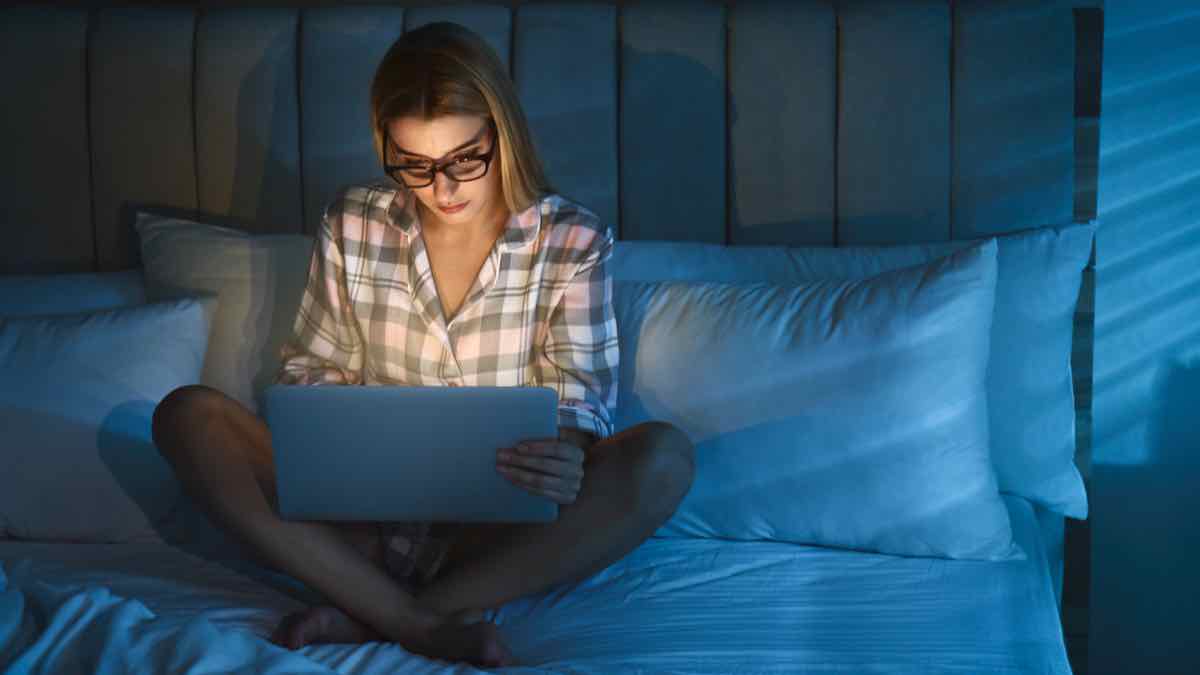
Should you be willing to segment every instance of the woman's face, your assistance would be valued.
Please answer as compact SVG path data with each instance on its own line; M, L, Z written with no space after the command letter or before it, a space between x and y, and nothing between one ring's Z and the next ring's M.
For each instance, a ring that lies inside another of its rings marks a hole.
M482 178L458 183L441 171L437 171L433 183L425 187L409 188L423 206L422 221L424 226L431 217L435 228L467 235L488 231L506 209L502 193L498 151L495 152ZM389 157L389 163L404 164L428 164L433 161L446 161L468 155L481 155L492 149L498 135L491 131L487 119L471 115L446 115L427 121L418 117L404 117L393 120L388 124L388 132L393 145L389 153L400 153ZM457 212L446 213L441 208L465 205Z

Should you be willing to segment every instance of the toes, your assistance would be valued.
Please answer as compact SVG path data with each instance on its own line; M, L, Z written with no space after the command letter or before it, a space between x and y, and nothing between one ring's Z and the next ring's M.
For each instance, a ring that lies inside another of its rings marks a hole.
M306 616L306 611L299 611L288 614L284 617L277 626L270 637L270 642L279 646L290 649L296 649L303 644L297 644L298 632L302 619Z
M477 667L489 668L516 664L515 660L504 643L495 624L482 620L475 623L465 624L455 621L475 613L482 613L482 610L467 610L453 613L450 618L428 635L427 642L410 650L427 656L455 661L466 661Z
M309 614L295 624L290 632L288 642L291 649L298 649L308 644L316 627L316 619Z

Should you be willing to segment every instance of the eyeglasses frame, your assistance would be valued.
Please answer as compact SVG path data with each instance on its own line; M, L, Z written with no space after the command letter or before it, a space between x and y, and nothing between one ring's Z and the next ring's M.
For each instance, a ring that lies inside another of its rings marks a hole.
M498 137L494 119L489 119L488 126L492 133L492 139L491 148L485 153L476 155L472 158L484 161L484 170L480 175L473 178L460 180L447 173L445 169L456 162L458 158L452 157L445 160L431 162L431 175L428 183L414 186L409 184L401 178L398 180L392 173L413 165L409 164L384 164L384 171L392 180L412 189L427 187L435 182L438 172L445 174L449 179L459 183L475 181L485 177L490 169L490 165L496 150ZM384 133L385 141L395 147L388 135Z

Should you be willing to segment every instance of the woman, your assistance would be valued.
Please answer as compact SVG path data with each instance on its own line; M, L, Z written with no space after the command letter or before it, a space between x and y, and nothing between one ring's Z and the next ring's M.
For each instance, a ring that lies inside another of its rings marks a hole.
M405 34L387 51L371 87L371 126L386 182L344 188L326 210L310 266L308 283L276 381L286 384L388 384L464 386L551 386L559 391L558 439L527 439L515 448L497 448L497 470L516 486L559 503L559 518L553 523L349 523L281 520L278 516L269 430L260 418L219 391L196 384L171 392L154 411L154 440L191 494L225 527L273 566L316 588L334 603L286 616L271 641L293 648L312 642L392 640L417 653L489 667L514 662L493 624L482 620L483 610L558 584L579 581L619 560L653 533L672 513L691 485L693 448L686 434L664 422L651 422L613 433L618 355L609 260L613 238L591 212L553 193L544 176L511 81L495 53L478 36L457 24L436 23Z

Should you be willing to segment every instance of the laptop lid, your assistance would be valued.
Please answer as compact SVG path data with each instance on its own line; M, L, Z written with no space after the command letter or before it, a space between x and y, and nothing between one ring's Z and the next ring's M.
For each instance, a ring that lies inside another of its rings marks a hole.
M422 386L275 385L265 390L265 420L271 432L280 514L288 519L366 521L551 522L557 518L558 506L551 498L531 494L509 482L495 470L497 450L527 439L557 437L557 391L548 387L482 386L478 387Z

